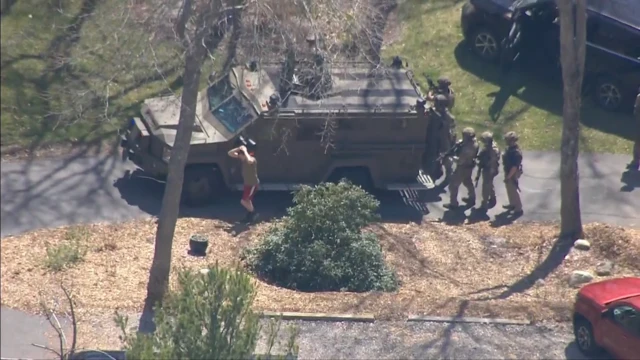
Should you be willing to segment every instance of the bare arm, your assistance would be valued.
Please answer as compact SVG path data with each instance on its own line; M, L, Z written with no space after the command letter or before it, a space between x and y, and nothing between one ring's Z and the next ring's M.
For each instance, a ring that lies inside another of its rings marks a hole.
M244 150L246 154L246 149L244 146L240 146L232 149L228 152L228 155L233 158L239 158L240 152Z

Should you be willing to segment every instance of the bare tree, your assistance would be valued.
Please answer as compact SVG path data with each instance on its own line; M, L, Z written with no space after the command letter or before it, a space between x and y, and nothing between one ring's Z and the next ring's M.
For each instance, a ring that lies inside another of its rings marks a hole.
M185 62L183 74L183 90L181 98L180 118L173 147L168 166L168 176L161 207L156 235L154 254L147 290L145 309L150 310L160 301L166 292L170 273L172 244L176 224L179 213L179 208L185 168L196 117L196 108L202 67L208 51L207 43L210 38L221 36L218 25L219 15L228 9L242 4L243 0L235 0L230 4L224 1L216 0L184 0L176 25L176 33L185 50Z
M561 235L569 237L580 237L583 231L582 227L580 203L578 157L579 153L579 140L581 109L581 101L586 49L586 0L557 0L559 12L560 30L560 50L563 82L563 125L561 151Z

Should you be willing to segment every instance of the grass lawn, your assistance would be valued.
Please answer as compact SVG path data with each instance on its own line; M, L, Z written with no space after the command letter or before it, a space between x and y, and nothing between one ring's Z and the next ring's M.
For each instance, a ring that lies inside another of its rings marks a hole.
M43 143L85 142L106 137L121 125L123 120L136 113L143 99L172 91L180 91L181 57L171 43L159 41L162 45L149 46L151 33L136 21L136 11L125 7L128 2L97 2L93 0L67 0L62 11L51 5L58 2L37 0L21 0L3 13L1 25L2 77L1 98L1 145L36 146ZM405 0L399 7L395 22L400 23L401 33L385 50L385 58L399 54L408 60L420 78L424 72L434 77L444 73L451 77L458 95L454 111L460 130L467 125L474 126L478 132L489 128L499 135L509 130L519 131L524 149L551 150L559 148L561 123L559 115L562 104L560 89L540 80L534 75L512 74L507 85L501 87L497 69L477 61L461 43L460 18L461 0ZM627 153L631 151L631 116L606 113L587 104L584 111L581 151Z
M177 75L181 69L181 56L166 41L164 46L155 46L152 53L149 44L150 35L137 20L135 11L124 7L128 2L101 2L90 0L71 0L62 2L35 0L23 0L15 3L8 12L2 14L1 31L2 65L1 110L2 146L19 145L26 146L47 143L84 142L101 138L117 129L128 115L135 113L141 100L179 87ZM64 4L64 8L58 9L56 3Z
M488 129L499 135L512 130L519 132L522 147L531 150L558 150L561 137L562 95L560 85L552 83L538 74L512 73L506 80L502 80L497 67L477 60L464 44L460 26L461 7L465 0L406 0L399 5L398 15L402 28L402 34L398 39L394 39L385 50L388 58L398 54L407 60L425 87L426 82L422 74L427 74L435 78L440 75L449 76L457 93L456 104L453 112L457 119L459 132L466 126L472 126L478 132ZM587 99L584 106L581 133L581 152L631 153L632 115L608 113L597 108Z

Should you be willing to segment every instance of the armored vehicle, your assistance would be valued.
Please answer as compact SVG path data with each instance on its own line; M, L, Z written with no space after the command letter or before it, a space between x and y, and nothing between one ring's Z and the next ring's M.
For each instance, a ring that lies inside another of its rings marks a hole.
M405 189L424 189L434 186L431 178L421 170L423 162L432 162L438 154L424 152L429 148L437 149L436 145L427 147L428 112L412 73L401 65L371 69L370 64L354 63L332 64L330 68L313 65L293 66L285 64L261 65L252 63L230 69L229 73L210 82L210 86L199 94L197 113L185 175L182 199L187 205L196 206L213 202L226 191L242 187L240 163L227 155L240 136L255 140L261 191L295 189L302 184L313 184L345 178L366 189L400 190ZM172 96L147 99L142 106L140 116L131 119L122 137L123 159L129 159L149 175L161 177L166 175L179 119L180 99Z

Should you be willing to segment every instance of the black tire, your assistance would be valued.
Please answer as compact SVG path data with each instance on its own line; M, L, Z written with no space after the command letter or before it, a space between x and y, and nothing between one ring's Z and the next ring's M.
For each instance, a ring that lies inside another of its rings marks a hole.
M500 59L501 47L501 38L496 35L495 31L485 27L478 26L470 31L467 41L473 52L481 59L488 62L496 62Z
M616 111L620 110L626 101L624 97L623 89L615 78L608 76L599 76L595 81L593 91L594 100L598 106L608 111Z
M224 182L221 174L217 166L213 165L196 165L185 168L185 173L182 194L182 199L184 204L191 207L199 207L209 205L215 203L224 194L225 190Z
M329 178L329 182L336 183L340 182L342 179L346 179L354 185L361 187L364 190L371 193L374 189L374 186L369 169L365 167L350 167L346 168L339 168L334 170L332 174Z
M578 348L584 355L589 356L597 355L601 352L601 348L597 344L594 337L593 333L593 329L591 323L583 317L579 316L574 320L574 329L575 343Z

